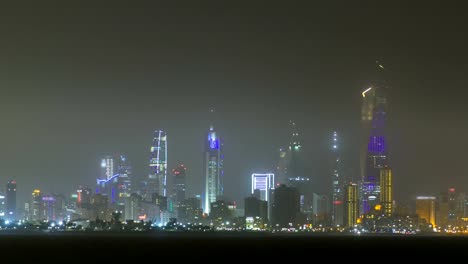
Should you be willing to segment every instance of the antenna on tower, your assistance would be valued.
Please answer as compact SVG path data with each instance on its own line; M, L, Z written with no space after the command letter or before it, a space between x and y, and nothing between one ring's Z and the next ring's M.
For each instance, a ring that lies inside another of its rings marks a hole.
M385 68L382 64L381 62L377 61L376 60L376 65L383 70L385 70Z

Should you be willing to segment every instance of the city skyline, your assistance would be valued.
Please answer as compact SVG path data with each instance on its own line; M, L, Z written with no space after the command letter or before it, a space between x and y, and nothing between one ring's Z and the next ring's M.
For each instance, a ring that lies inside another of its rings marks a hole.
M238 10L241 15L224 8L188 9L163 8L155 9L97 8L94 12L84 8L56 10L34 10L35 17L19 8L5 8L9 14L0 29L6 40L0 44L2 57L0 85L5 94L0 100L2 127L0 162L2 183L15 179L18 183L18 205L23 205L35 188L47 193L70 192L82 185L94 183L99 174L98 159L110 153L125 153L132 162L136 178L145 178L148 173L148 141L155 129L164 129L170 137L168 168L182 162L192 171L187 180L187 197L199 194L203 183L203 138L212 118L208 113L211 107L217 108L216 128L225 139L225 195L240 202L249 193L249 176L256 171L269 171L276 163L279 149L288 143L288 120L294 120L301 130L303 153L310 161L306 169L316 190L325 190L330 182L327 154L329 132L337 130L343 138L344 175L359 178L359 127L361 92L372 85L376 59L388 70L391 84L388 138L396 201L419 195L432 195L453 185L463 191L468 185L468 170L464 164L464 153L447 142L450 137L467 134L467 123L462 121L467 107L463 100L465 70L466 41L458 34L463 16L455 16L451 9L423 7L401 10L366 7L349 11L344 7L317 7L312 16L308 9L290 8L285 14L282 7L268 6L254 11ZM456 145L467 145L466 138L460 136ZM330 21L330 12L340 19Z

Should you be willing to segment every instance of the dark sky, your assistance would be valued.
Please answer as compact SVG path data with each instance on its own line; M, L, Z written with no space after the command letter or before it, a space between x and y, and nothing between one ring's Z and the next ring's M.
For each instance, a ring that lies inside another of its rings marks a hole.
M337 129L344 136L346 168L347 175L357 174L360 102L360 93L372 80L376 58L385 62L390 83L389 140L397 199L406 199L418 194L433 194L452 186L468 192L468 168L467 163L468 131L466 95L468 68L467 19L461 8L410 4L388 6L338 3L327 6L291 4L287 1L277 7L267 3L229 6L224 1L190 6L170 6L156 2L151 6L90 6L48 7L44 5L15 7L3 6L0 10L0 134L0 182L3 186L8 179L16 179L22 204L36 187L46 192L69 192L81 185L93 185L98 174L99 156L115 152L127 153L134 165L137 178L146 176L149 147L154 129L167 129L170 168L182 161L188 168L188 194L201 193L203 144L211 119L216 119L215 126L225 140L225 192L229 198L239 200L248 194L250 172L271 169L278 148L288 142L288 119L294 119L303 135L303 144L314 186L322 193L328 185L327 146L330 131ZM210 118L209 111L214 106L217 118Z

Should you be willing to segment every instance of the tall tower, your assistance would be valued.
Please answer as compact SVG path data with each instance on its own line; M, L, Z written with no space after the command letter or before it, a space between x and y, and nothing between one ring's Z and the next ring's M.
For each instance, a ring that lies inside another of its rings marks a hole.
M16 219L16 181L10 181L7 183L6 200L6 214L7 219L11 221Z
M345 225L348 227L353 227L357 223L357 219L359 215L358 198L358 185L353 183L350 183L345 186Z
M294 121L290 121L291 131L292 133L289 145L290 159L289 158L288 174L289 178L304 177L303 173L304 173L301 162L300 157L302 150L301 152L302 147L299 134L297 129L296 124Z
M115 175L115 162L114 157L107 155L109 156L106 156L101 159L101 171L100 180L108 180Z
M177 205L185 200L185 196L186 188L185 184L186 180L186 168L182 163L175 168L171 171L174 177L173 191L174 197L174 201Z
M380 170L380 203L382 206L384 214L388 217L390 217L393 213L393 191L392 184L393 186L392 179L392 170L390 167L386 166Z
M342 191L343 184L343 180L341 174L341 164L340 145L338 134L335 130L332 136L331 148L332 158L331 156L332 168L331 172L332 188L332 219L335 226L343 226L343 205L344 207L343 200L343 189Z
M126 156L121 154L116 157L117 161L117 166L116 166L118 177L113 185L114 192L116 201L119 205L124 206L124 201L126 197L130 197L131 192L131 188L132 168L130 162Z
M166 197L167 195L166 191L167 175L167 139L166 132L157 129L154 133L152 144L150 150L150 162L149 160L150 173L148 177L147 193L145 194L150 197L152 194L157 193L162 196Z
M361 211L364 215L372 208L379 203L380 189L379 181L380 171L386 165L388 165L387 156L388 156L387 147L385 126L387 113L387 98L385 93L388 88L387 82L380 77L371 86L362 92L361 124L362 132L360 156L361 184L360 188L361 194ZM383 71L383 66L377 63L380 75Z
M223 144L216 132L213 126L211 126L208 132L207 140L205 146L204 165L205 173L204 208L204 212L208 214L210 213L210 209L211 203L216 202L217 198L218 197L223 195L223 184L222 180L224 172L223 169L223 158L222 150Z
M289 148L280 148L279 151L279 157L276 168L276 175L277 175L275 184L278 186L282 184L288 184L289 179L288 174L288 169L290 154Z

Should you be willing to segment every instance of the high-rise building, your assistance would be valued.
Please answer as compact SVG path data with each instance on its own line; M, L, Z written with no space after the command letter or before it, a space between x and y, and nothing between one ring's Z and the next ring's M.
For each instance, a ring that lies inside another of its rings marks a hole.
M343 186L343 181L341 173L341 164L342 164L340 152L341 151L339 138L338 134L335 130L332 135L331 150L332 155L331 158L332 168L331 172L332 184L332 221L334 226L342 226L344 217L343 214L344 212L343 195L344 197L342 188Z
M184 201L185 200L186 186L185 184L186 180L186 173L187 169L186 168L182 163L172 170L173 178L173 194L174 198L173 198L176 205Z
M300 198L299 191L295 188L284 185L281 185L274 190L274 201L272 211L272 220L274 228L296 228L299 221L300 211Z
M419 196L417 197L416 198L416 213L420 218L425 220L427 223L432 225L432 227L436 227L436 197L432 196Z
M121 154L116 157L117 163L117 171L118 177L112 184L114 196L113 200L120 206L123 207L125 203L125 198L130 196L131 192L132 168L130 163L128 159L125 155Z
M147 180L147 189L145 194L147 201L154 192L162 196L167 196L166 190L167 186L167 136L165 131L161 130L155 130L152 143L150 150L150 162L149 160L150 173Z
M114 157L108 155L108 156L103 157L101 160L101 174L99 179L102 180L108 180L115 175L115 162Z
M29 208L30 208L31 212L30 214L31 220L35 221L39 221L43 219L44 217L43 210L42 195L40 190L39 189L35 189L32 194L32 202Z
M387 148L385 126L387 111L387 99L384 93L386 86L385 82L380 82L362 92L363 102L361 116L361 122L363 139L360 158L361 162L361 212L365 215L372 208L379 203L379 196L380 190L379 179L380 171L387 163Z
M218 197L223 196L223 177L224 173L223 168L223 161L224 157L222 153L223 143L219 136L212 125L209 130L207 140L205 144L204 167L205 178L204 199L204 212L210 214L211 204L217 201Z
M270 190L274 188L275 178L273 173L254 173L251 175L252 185L252 193L253 195L255 190L259 190L260 198L260 200L267 201L269 201Z
M203 212L201 208L201 203L200 199L196 198L189 198L181 202L177 209L177 213L178 221L182 223L200 223L201 221Z
M77 191L77 202L76 207L79 208L90 209L91 203L91 199L92 193L90 188L86 188L80 187Z
M46 195L42 196L42 206L43 212L42 214L44 219L48 221L52 221L57 219L56 196L55 198L53 195Z
M353 183L350 183L345 186L345 225L348 227L353 227L356 225L358 217L359 217L358 196L358 185Z
M288 184L288 169L290 154L289 148L280 148L279 151L279 158L277 163L276 172L277 177L276 178L276 183L274 183L278 186L281 184Z
M17 207L16 203L17 189L17 184L15 180L12 180L7 183L6 200L6 218L11 221L12 220L16 220L16 213Z
M312 198L312 203L311 210L312 214L308 214L309 216L309 220L312 220L313 225L328 225L329 223L329 217L330 199L325 195L321 194L313 193Z
M382 207L382 209L385 215L389 217L393 214L393 187L392 189L393 183L392 174L392 170L390 167L386 166L380 170L380 203Z
M289 180L291 178L304 177L304 170L302 161L301 157L302 151L302 147L300 137L298 130L294 121L290 121L290 124L292 133L290 141L289 146L290 157L287 171Z
M5 219L5 217L7 214L6 203L6 199L5 194L4 196L1 192L0 194L0 219Z
M449 188L448 195L448 209L449 207L448 216L448 224L452 226L455 226L457 221L456 208L457 210L456 201L456 195L455 188L451 187L453 188Z
M276 187L282 184L289 185L290 179L299 177L304 178L304 172L303 163L301 158L302 150L302 146L298 130L294 121L290 120L289 123L290 127L291 135L287 148L280 148L279 153L279 159L276 168Z

